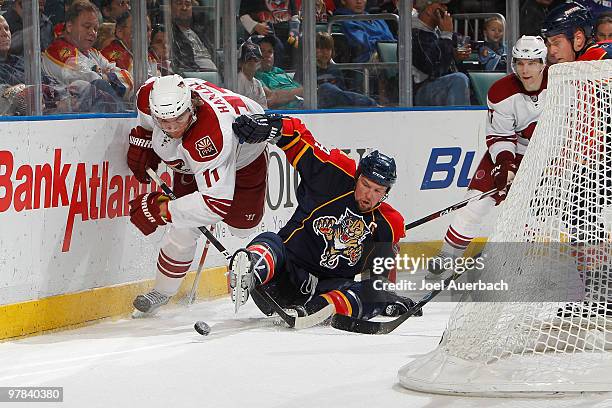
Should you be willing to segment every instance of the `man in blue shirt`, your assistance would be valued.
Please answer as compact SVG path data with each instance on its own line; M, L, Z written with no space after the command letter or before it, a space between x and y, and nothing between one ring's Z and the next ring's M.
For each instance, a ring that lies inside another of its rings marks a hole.
M455 40L453 34L453 25L451 16L447 10L447 4L451 0L415 0L415 7L418 12L418 18L413 19L412 36L412 43L415 90L414 103L418 106L470 105L469 81L466 75L460 72L456 72L455 59L462 60L469 58L471 51L469 46L459 51L455 49Z
M357 63L369 61L372 55L376 50L376 43L380 41L391 41L396 40L384 20L348 20L340 23L343 32L347 38L349 45L351 49L352 61ZM342 7L336 9L335 15L348 15L369 14L365 12L366 0L341 0Z

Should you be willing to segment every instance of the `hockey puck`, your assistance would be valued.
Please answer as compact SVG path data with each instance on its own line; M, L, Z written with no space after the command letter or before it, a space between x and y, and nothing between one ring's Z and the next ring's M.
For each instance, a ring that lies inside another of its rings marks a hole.
M206 336L210 333L211 329L209 325L206 322L202 321L197 321L194 325L194 329L201 335Z

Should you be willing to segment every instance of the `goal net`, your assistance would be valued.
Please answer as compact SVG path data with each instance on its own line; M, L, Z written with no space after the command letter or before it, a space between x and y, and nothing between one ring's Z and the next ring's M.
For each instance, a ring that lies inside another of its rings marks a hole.
M400 384L411 389L435 393L487 396L551 396L575 393L612 391L612 143L611 139L612 89L612 61L590 61L558 64L550 68L548 87L543 113L506 201L502 204L496 226L485 249L486 269L481 276L490 282L504 280L510 288L505 292L466 293L451 315L441 342L435 350L405 365L399 372Z

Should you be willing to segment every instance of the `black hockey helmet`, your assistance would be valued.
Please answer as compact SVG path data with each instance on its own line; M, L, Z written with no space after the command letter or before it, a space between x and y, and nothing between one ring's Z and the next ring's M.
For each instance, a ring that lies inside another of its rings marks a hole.
M360 161L356 174L356 178L362 175L376 183L385 186L389 189L393 186L397 178L396 169L396 164L393 158L383 154L376 150L363 157Z
M578 3L572 2L562 4L552 10L546 17L542 24L541 33L544 38L551 37L560 34L564 34L568 39L572 40L577 29L582 29L587 39L591 36L593 25L593 18L589 9Z

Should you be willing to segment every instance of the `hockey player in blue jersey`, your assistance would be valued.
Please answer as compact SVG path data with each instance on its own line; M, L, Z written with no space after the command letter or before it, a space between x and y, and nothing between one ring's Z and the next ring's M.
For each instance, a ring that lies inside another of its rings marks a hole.
M362 158L358 165L339 149L329 150L319 144L300 119L276 115L243 115L237 119L233 127L241 142L256 143L266 139L283 150L289 162L300 173L301 181L297 191L298 208L285 226L278 233L266 232L259 235L243 250L238 251L230 264L230 281L233 302L245 303L253 287L260 286L283 307L291 307L310 315L331 304L335 313L366 319L381 314L395 316L405 312L414 304L410 299L382 289L381 283L387 280L395 281L395 268L379 275L372 273L375 258L395 258L399 239L405 236L404 221L401 215L384 201L396 180L396 167L394 159L376 151ZM272 313L263 305L257 304L265 314ZM356 283L355 276L362 273L362 280Z
M541 32L547 43L549 65L565 62L610 59L612 55L612 41L605 41L597 43L592 39L593 18L591 12L581 4L575 3L565 3L551 10L543 22Z

